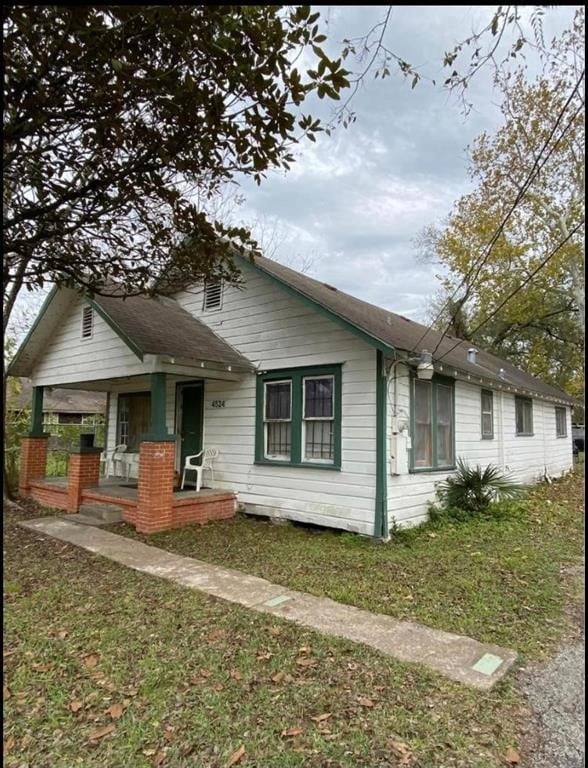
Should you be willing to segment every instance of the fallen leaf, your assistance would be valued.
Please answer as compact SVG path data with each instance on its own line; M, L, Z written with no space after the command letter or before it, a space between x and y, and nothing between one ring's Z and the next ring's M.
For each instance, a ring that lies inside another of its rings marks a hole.
M154 749L145 749L141 751L145 756L149 757L154 755L156 754L156 750Z
M60 639L65 639L68 635L69 634L67 630L63 629L58 631L57 636Z
M157 768L162 765L166 758L166 754L164 751L160 750L155 756L153 761L153 765Z
M244 756L246 751L244 745L241 745L238 749L234 751L225 765L225 768L230 768L238 763Z
M69 705L69 709L74 713L78 712L83 706L83 702L79 700L72 700Z
M99 658L96 654L88 654L83 658L83 662L85 666L91 669L97 666Z
M122 704L112 704L106 711L113 719L117 719L121 717L123 713L124 709Z
M232 679L239 681L243 679L243 678L242 674L237 670L231 670L229 674Z
M296 659L296 664L301 667L305 668L309 668L317 666L317 662L315 659L308 657L300 657Z
M21 743L21 749L27 749L34 740L32 735L31 734L27 734L22 738Z
M300 648L299 649L299 653L310 653L311 651L311 647L309 646L304 646Z
M89 737L89 741L96 741L101 739L111 733L115 730L114 724L109 724L109 725L99 728L92 732Z
M219 683L212 685L213 690L219 692L223 690L224 690L224 685L220 683Z
M428 532L428 536L431 538L436 538L437 536L437 534L435 533L430 532L429 534Z
M284 680L285 676L285 674L282 670L271 677L271 680L275 683L280 683Z
M357 701L361 706L368 707L373 707L374 703L370 698L366 697L358 697Z
M294 737L299 735L303 733L303 729L301 728L291 728L289 729L285 729L281 734L282 737Z
M210 670L204 668L199 670L200 676L203 677L207 678L211 676L211 674Z
M505 755L505 761L511 765L517 765L521 762L520 754L513 748L507 748Z
M8 687L9 686L4 686L3 689L3 699L9 699L11 696L12 695Z
M7 755L11 752L15 745L15 737L11 736L4 740L3 747L3 755Z
M310 719L318 723L322 722L326 720L331 717L331 713L329 712L330 713L326 713L316 716L311 716Z
M399 758L399 765L402 766L408 765L412 761L413 757L413 753L408 746L408 745L403 742L392 739L390 743L392 751L397 758Z
M47 664L42 664L38 663L32 665L32 669L35 671L40 672L44 672L49 671L51 665Z
M266 660L270 659L273 655L273 653L269 652L263 652L258 654L257 655L257 659L260 660Z
M281 627L276 626L272 626L268 628L269 633L274 636L278 636L280 635L282 631Z

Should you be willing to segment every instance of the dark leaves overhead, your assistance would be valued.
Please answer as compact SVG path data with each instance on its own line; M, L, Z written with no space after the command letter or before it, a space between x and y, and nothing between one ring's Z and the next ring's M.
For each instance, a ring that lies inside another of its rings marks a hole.
M213 275L235 280L236 272L229 254L228 240L241 247L254 247L247 230L227 227L209 218L198 203L217 194L227 184L245 174L260 182L270 168L288 169L293 160L292 145L323 130L319 121L297 111L312 92L335 99L348 82L340 61L330 61L319 45L324 39L309 6L208 6L19 6L4 10L5 109L4 114L4 223L5 283L11 291L52 282L84 286L96 292L109 277L122 281L128 293L142 292L173 263L187 281ZM319 63L317 70L301 71L294 63L302 49Z

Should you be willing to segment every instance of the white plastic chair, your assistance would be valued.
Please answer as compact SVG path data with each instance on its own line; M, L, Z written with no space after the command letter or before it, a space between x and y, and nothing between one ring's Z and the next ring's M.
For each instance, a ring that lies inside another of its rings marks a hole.
M103 452L101 456L101 461L105 466L105 478L112 476L117 476L117 464L122 465L121 468L124 472L124 465L120 454L124 453L127 449L126 444L120 444L111 449L113 450Z
M214 482L213 463L219 453L218 449L214 448L202 449L197 455L186 456L182 476L181 489L184 489L186 474L187 470L196 472L196 492L200 491L204 469L210 470L211 474L211 481ZM202 456L200 465L192 462Z

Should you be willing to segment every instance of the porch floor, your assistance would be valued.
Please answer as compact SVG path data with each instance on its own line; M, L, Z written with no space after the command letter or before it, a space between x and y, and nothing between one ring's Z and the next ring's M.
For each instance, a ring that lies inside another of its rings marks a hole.
M138 497L137 483L132 480L128 481L124 478L111 477L107 478L101 478L98 485L86 487L83 491L84 495L88 493L93 496L100 494L111 499L115 497L128 502L136 502ZM227 489L220 489L203 487L198 493L195 489L187 488L182 491L174 491L173 496L174 500L201 499L212 496L224 495L233 492ZM66 477L47 477L38 482L61 489L66 489L68 481Z

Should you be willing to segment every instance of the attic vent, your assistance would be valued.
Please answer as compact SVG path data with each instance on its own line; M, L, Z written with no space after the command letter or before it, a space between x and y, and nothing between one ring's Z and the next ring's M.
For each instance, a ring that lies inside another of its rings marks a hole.
M93 333L93 327L94 313L92 307L85 305L82 310L82 322L81 335L82 339L92 338Z
M222 282L212 282L206 281L204 287L204 295L203 310L206 311L214 309L221 309L222 289Z
M467 354L467 359L469 363L476 364L477 360L477 354L478 350L475 348L469 348Z

